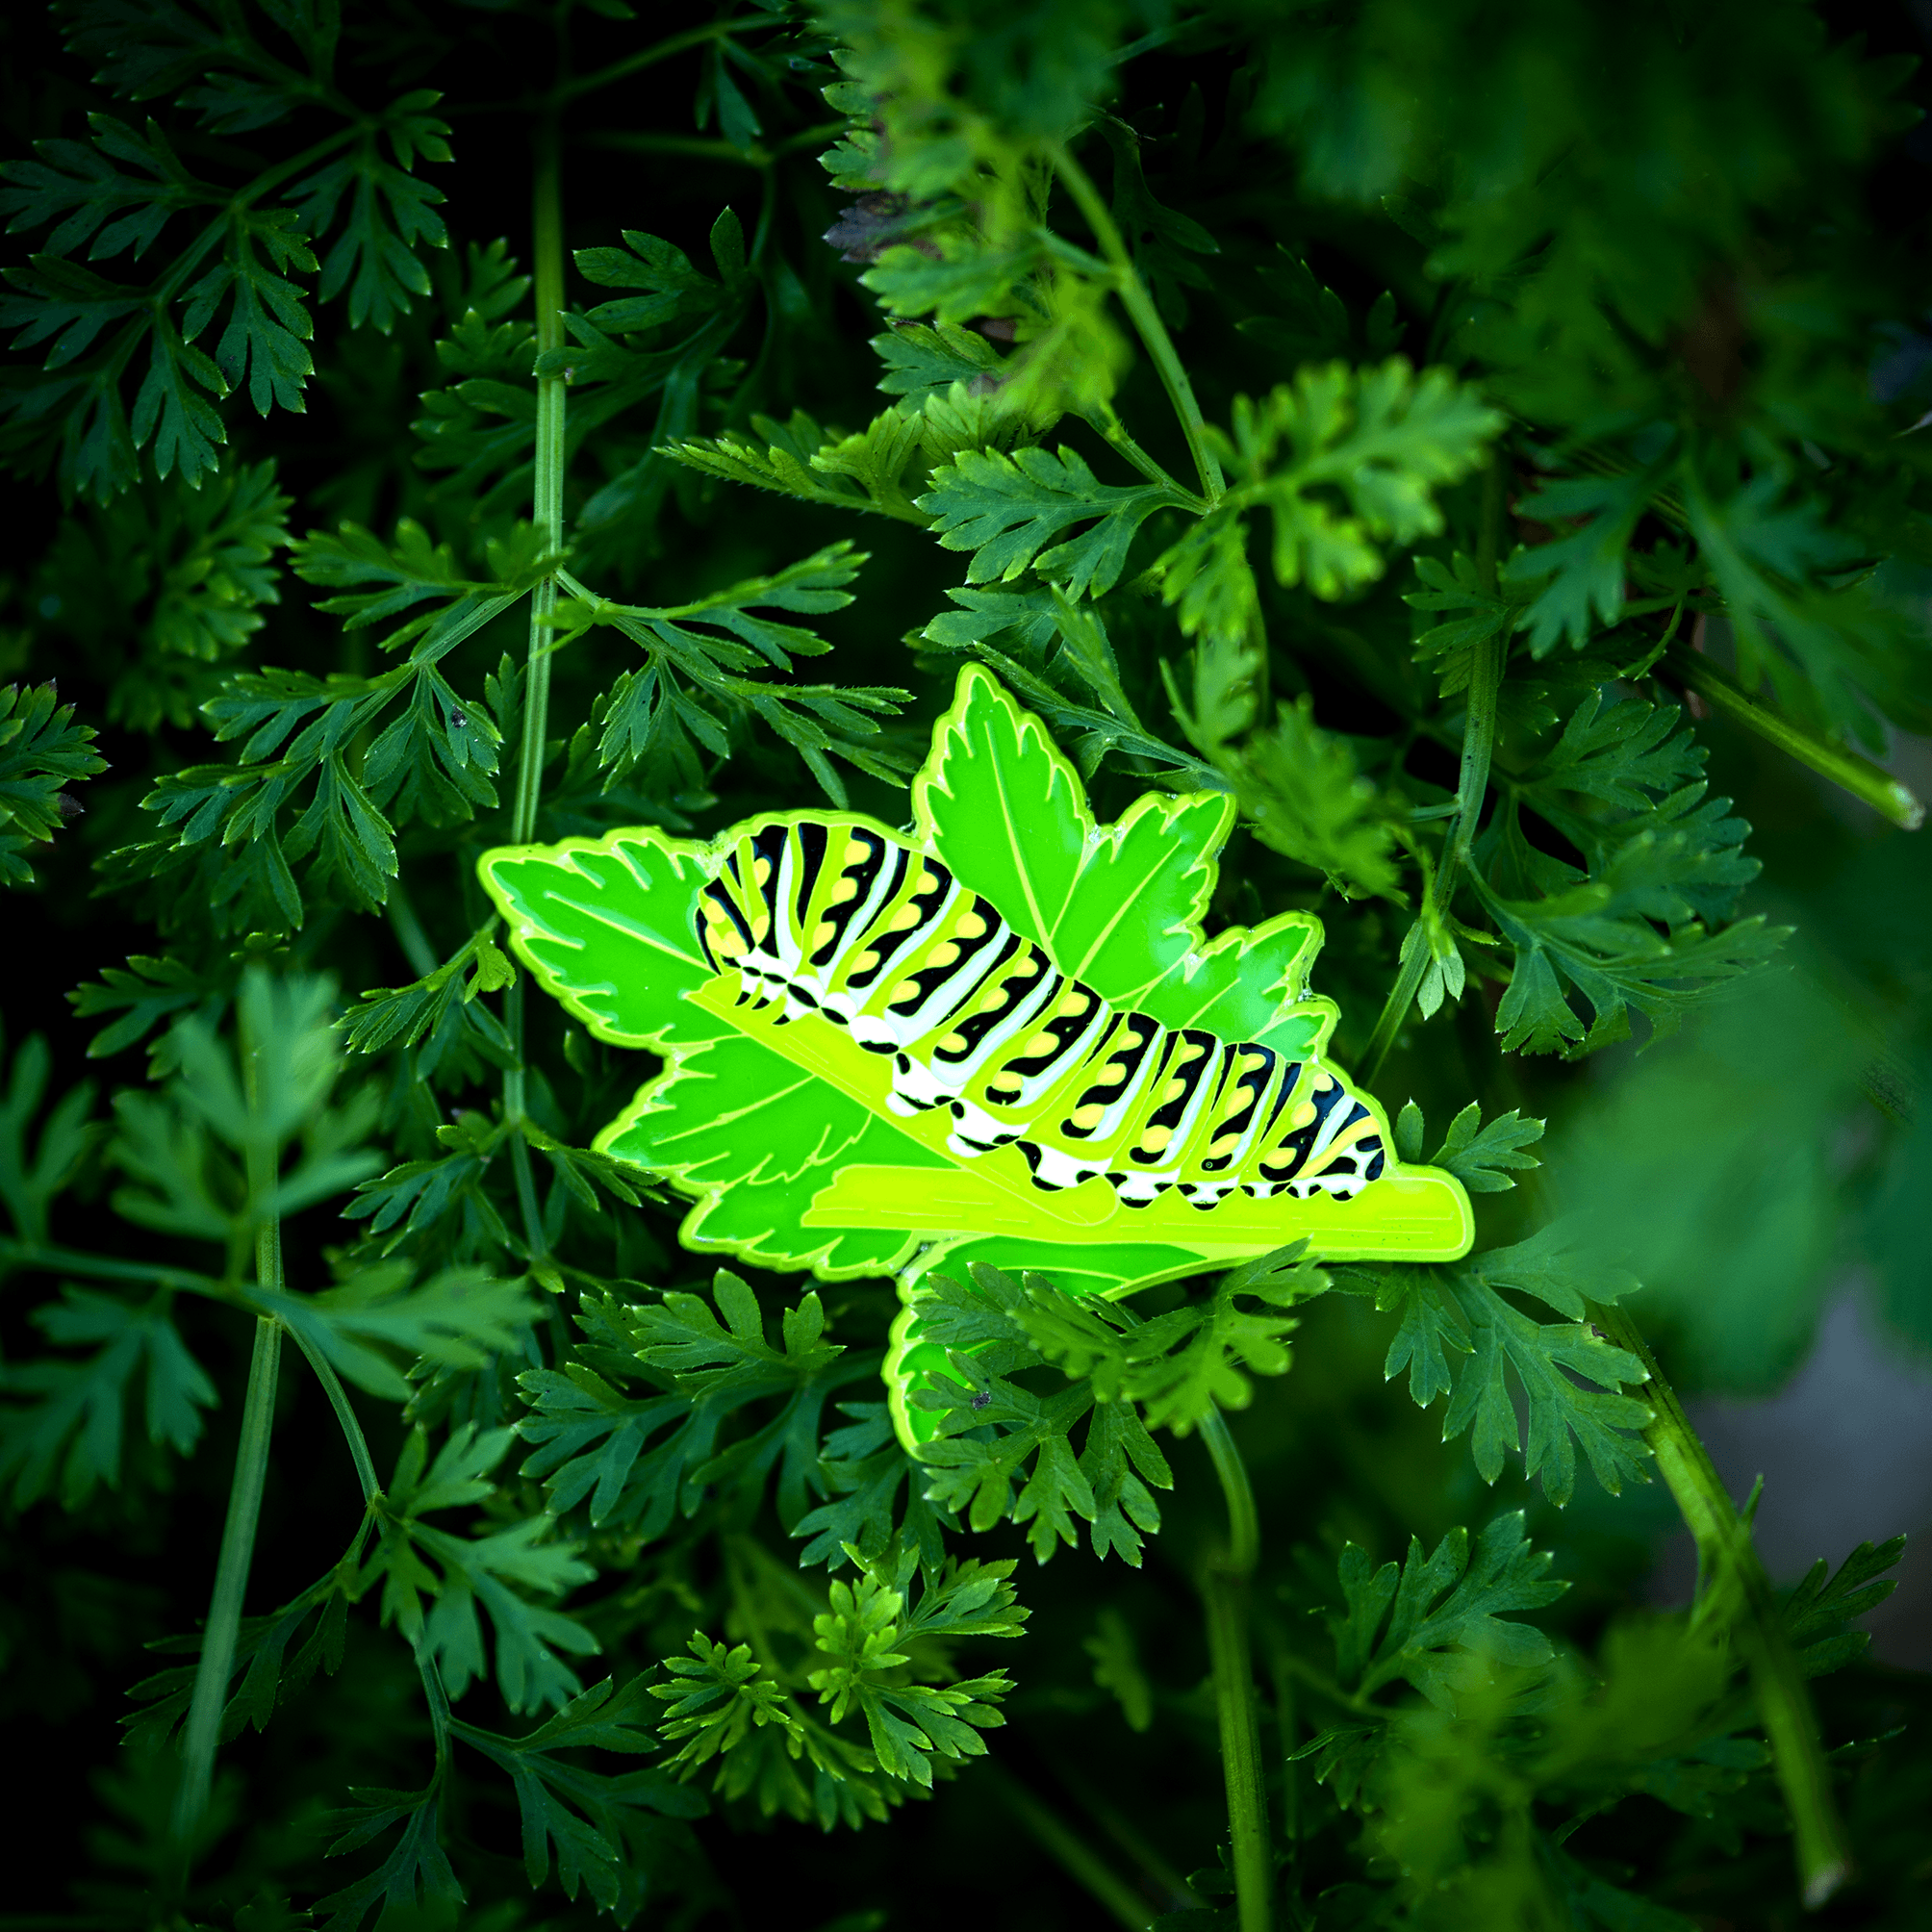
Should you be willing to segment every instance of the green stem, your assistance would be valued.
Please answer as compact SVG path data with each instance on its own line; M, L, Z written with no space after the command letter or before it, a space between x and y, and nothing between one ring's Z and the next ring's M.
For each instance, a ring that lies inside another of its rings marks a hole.
M55 1246L0 1238L0 1273L13 1268L80 1274L90 1279L150 1284L156 1287L198 1294L214 1299L235 1302L234 1290L213 1277L185 1270L97 1256Z
M1149 480L1172 491L1196 514L1205 514L1208 504L1189 492L1134 440L1110 403L1104 400L1081 414L1083 419L1140 473Z
M1054 153L1054 165L1100 245L1101 253L1115 271L1115 287L1176 412L1209 508L1224 495L1224 477L1208 441L1205 419L1184 369L1151 296L1143 283L1106 203L1090 179L1063 146Z
M1708 657L1678 643L1665 654L1666 673L1683 686L1704 698L1711 706L1855 797L1902 829L1916 830L1925 823L1926 807L1908 787L1858 752L1821 743L1756 700Z
M1283 1765L1283 1801L1282 1835L1291 1853L1299 1842L1299 1767L1294 1758L1299 1733L1298 1711L1294 1674L1284 1662L1282 1646L1276 1645L1271 1660L1277 1720Z
M1227 1796L1239 1932L1270 1932L1274 1871L1260 1748L1258 1697L1254 1676L1249 1631L1249 1587L1259 1554L1258 1517L1246 1471L1221 1412L1210 1406L1200 1430L1222 1485L1230 1516L1228 1547L1208 1562L1202 1580Z
M439 961L399 877L391 880L386 909L392 928L408 963L419 979L428 979L437 969Z
M1618 1307L1592 1307L1591 1323L1613 1342L1638 1357L1650 1375L1643 1394L1655 1417L1642 1434L1696 1543L1706 1589L1698 1614L1727 1617L1751 1672L1753 1689L1776 1775L1792 1821L1804 1903L1813 1910L1827 1902L1850 1874L1850 1850L1832 1794L1829 1775L1809 1694L1787 1638L1776 1596L1744 1525L1681 1403L1631 1316Z
M526 844L535 837L547 721L552 615L556 607L557 580L550 574L532 593L519 771L511 826L511 844ZM564 258L558 130L551 123L538 132L533 205L533 262L538 354L563 346ZM564 538L562 509L565 446L565 383L559 375L538 381L533 488L533 521L548 552L560 551Z
M584 94L623 80L689 49L729 34L736 27L748 24L741 19L720 19L671 37L594 73L557 84L545 103L551 112Z
M1455 822L1445 841L1439 866L1430 885L1424 911L1404 940L1397 981L1380 1015L1363 1060L1361 1079L1375 1080L1426 975L1432 956L1427 935L1430 925L1449 912L1462 865L1468 864L1488 789L1496 737L1499 694L1508 652L1507 635L1498 633L1474 646L1463 729ZM1496 570L1507 481L1502 452L1492 451L1486 480L1478 549L1479 583L1487 595L1497 595Z
M522 712L521 751L510 838L512 844L529 844L536 835L547 735L554 613L558 595L556 576L551 573L532 593ZM538 355L563 345L564 254L559 128L553 114L541 122L537 131L533 202L533 274ZM547 552L562 551L566 411L565 385L560 376L538 381L533 488L533 521ZM519 1130L526 1106L523 980L521 975L505 995L504 1016L516 1061L504 1076L504 1112L513 1130ZM527 1147L520 1130L513 1132L511 1155L527 1246L533 1260L547 1253Z
M364 1432L334 1367L298 1327L290 1331L297 1346L322 1385L343 1433L367 1504L375 1502L382 1492Z
M258 1317L234 1476L210 1608L184 1733L182 1775L172 1822L173 1857L178 1889L185 1893L198 1834L210 1801L213 1774L266 1479L282 1330L275 1320Z
M1014 1818L1057 1864L1117 1920L1134 1932L1146 1932L1157 1915L1146 1899L1052 1809L995 1763L982 1769L979 1777L997 1793Z

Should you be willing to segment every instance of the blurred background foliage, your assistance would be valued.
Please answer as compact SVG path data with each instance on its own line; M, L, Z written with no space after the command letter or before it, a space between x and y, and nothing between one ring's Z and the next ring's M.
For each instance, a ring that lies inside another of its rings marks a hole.
M1932 1493L1894 1484L1900 1520L1857 1515L1871 1435L1921 1441L1932 1341L1932 867L1912 806L1928 789L1932 310L1924 286L1924 8L1112 0L729 0L720 7L82 0L2 19L13 356L0 378L9 538L0 576L0 873L7 879L0 1462L9 1513L0 1617L16 1853L0 1924L224 1926L781 1922L858 1932L942 1911L1007 1926L1232 1922L1214 1709L1195 1583L1225 1524L1193 1411L1135 1466L1160 1523L1136 1569L1026 1537L1021 1417L1077 1384L1046 1301L994 1284L1003 1406L948 1419L963 1467L1008 1459L987 1521L933 1504L877 1407L891 1284L795 1281L719 1287L677 1244L675 1207L588 1148L648 1070L523 995L472 871L484 848L646 823L706 834L755 810L847 801L890 822L962 661L989 662L1054 727L1110 815L1150 786L1226 788L1242 807L1213 920L1319 911L1339 1055L1434 1148L1473 1098L1490 1135L1470 1157L1486 1258L1563 1219L1581 1244L1539 1274L1362 1271L1267 1299L1233 1369L1264 1555L1252 1590L1283 1924L1659 1928L1798 1923L1790 1840L1739 1657L1668 1552L1677 1516L1661 1483L1552 1482L1558 1457L1640 1471L1638 1372L1579 1319L1621 1292L1743 1495L1762 1447L1737 1404L1789 1387L1781 1429L1848 1446L1843 1494L1767 1539L1787 1589L1816 1554L1852 1563L1788 1600L1857 1864L1818 1923L1912 1927L1924 1910L1930 1585L1909 1559L1878 1661L1858 1640L1895 1550L1851 1551L1932 1517ZM251 1313L290 1335L225 1741L186 1891L169 1843L191 1680L243 1418ZM534 498L542 382L565 390L565 600L530 758L529 597L555 566ZM1519 1336L1468 1446L1466 1309ZM1233 1291L1196 1282L1139 1299L1216 1338ZM1851 1297L1864 1324L1851 1373L1794 1375ZM1390 1352L1416 1309L1447 1304L1439 1380ZM1066 1463L1126 1469L1098 1420L1059 1430ZM1430 1640L1382 1619L1406 1550ZM1487 812L1457 816L1473 742L1491 748ZM1060 1476L1066 1538L1106 1503ZM909 1661L855 1663L866 1616ZM369 1442L357 1468L328 1384Z

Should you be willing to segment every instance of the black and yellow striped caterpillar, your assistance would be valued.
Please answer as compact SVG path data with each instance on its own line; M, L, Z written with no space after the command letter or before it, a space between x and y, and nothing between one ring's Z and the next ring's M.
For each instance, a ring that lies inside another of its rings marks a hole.
M902 1115L950 1108L949 1150L964 1157L1016 1146L1039 1188L1057 1191L1103 1176L1128 1207L1147 1207L1169 1187L1208 1210L1231 1194L1352 1197L1383 1174L1387 1159L1377 1117L1318 1058L1290 1059L1271 1049L1115 1009L1091 987L1060 972L1052 957L938 861L867 826L809 821L747 827L699 898L698 939L714 972L738 975L741 1001L781 1008L781 1021L819 1013L869 1052L893 1056L890 1106Z

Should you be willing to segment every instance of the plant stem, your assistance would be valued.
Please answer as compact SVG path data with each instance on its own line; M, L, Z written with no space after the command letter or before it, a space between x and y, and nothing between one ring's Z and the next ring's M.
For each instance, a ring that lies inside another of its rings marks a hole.
M1209 508L1224 495L1224 477L1208 441L1205 420L1186 373L1151 295L1139 276L1112 216L1097 188L1063 146L1054 152L1054 164L1115 273L1117 292L1153 363L1178 418Z
M404 888L401 877L391 880L386 909L392 928L408 963L419 979L427 979L436 971L439 961Z
M547 721L551 628L547 621L556 609L557 586L552 573L532 594L520 761L511 829L512 844L526 844L535 837ZM563 346L563 238L558 131L552 121L538 131L533 205L533 261L538 354ZM565 445L565 383L560 375L538 381L533 486L533 521L549 552L560 550L564 540L562 507Z
M510 836L511 844L527 844L535 838L547 737L552 641L550 621L557 604L557 583L553 572L532 591L518 776ZM563 340L564 256L559 130L554 113L543 116L537 129L533 200L533 273L538 354L562 346ZM566 403L564 380L557 376L540 378L537 391L532 518L547 551L562 551ZM521 975L505 993L504 1017L516 1059L504 1076L504 1114L514 1131L519 1128L527 1103L524 1065L524 986ZM514 1131L509 1145L527 1247L533 1261L547 1253L527 1144L521 1131Z
M594 73L560 82L548 95L547 105L551 113L563 104L637 73L689 49L724 36L746 23L739 19L720 19L671 37Z
M1374 1029L1363 1061L1361 1079L1370 1082L1377 1077L1426 975L1432 956L1427 935L1432 921L1448 914L1461 869L1469 859L1487 793L1495 743L1500 687L1507 659L1507 634L1499 632L1474 646L1463 729L1455 823L1445 840L1439 866L1430 885L1424 911L1404 940L1398 978ZM1496 570L1507 480L1501 452L1492 450L1486 479L1478 548L1478 578L1485 592L1493 597L1498 591Z
M1120 1923L1135 1932L1145 1932L1155 1919L1155 1909L1053 1810L996 1763L985 1767L979 1775L1001 1798L1014 1818L1063 1868Z
M266 1478L282 1332L280 1323L266 1317L257 1320L235 1470L212 1598L184 1734L182 1773L172 1823L172 1852L178 1892L185 1893L198 1833L209 1806L214 1768Z
M1855 797L1902 829L1916 830L1925 823L1926 807L1910 789L1860 753L1825 744L1804 732L1752 698L1718 666L1683 644L1674 644L1665 655L1666 674L1719 711Z
M185 1894L196 1840L206 1814L265 1486L279 1366L282 1325L272 1317L258 1315L234 1472L210 1608L183 1736L183 1767L172 1823L172 1858L177 1890ZM259 1288L279 1295L284 1285L279 1217L269 1208L278 1175L279 1145L261 1131L259 1071L261 1047L243 1017L242 1070L248 1116L246 1157L249 1217L255 1229L255 1271Z
M1282 1831L1292 1855L1299 1839L1299 1767L1294 1760L1299 1729L1297 1702L1293 1672L1286 1665L1280 1646L1276 1646L1271 1660L1278 1730L1282 1753L1284 1781Z
M1258 1517L1246 1471L1221 1412L1210 1406L1200 1430L1222 1485L1230 1517L1228 1547L1208 1562L1202 1580L1220 1735L1240 1932L1270 1932L1274 1871L1260 1748L1258 1697L1254 1676L1249 1635L1249 1585L1259 1555Z
M343 1433L366 1502L372 1503L381 1495L381 1488L365 1435L334 1367L298 1328L291 1331L297 1346L317 1375L329 1400Z
M1650 1375L1644 1393L1655 1418L1642 1434L1696 1543L1706 1588L1698 1614L1722 1615L1729 1621L1747 1663L1779 1785L1792 1823L1801 1887L1806 1908L1817 1909L1833 1895L1850 1873L1850 1848L1837 1812L1811 1700L1786 1634L1775 1594L1744 1525L1673 1388L1632 1318L1620 1307L1591 1307L1591 1323L1611 1340L1639 1358Z

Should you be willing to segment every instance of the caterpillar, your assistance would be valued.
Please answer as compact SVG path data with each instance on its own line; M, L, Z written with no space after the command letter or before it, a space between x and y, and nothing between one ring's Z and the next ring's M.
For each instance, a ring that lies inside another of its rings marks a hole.
M901 1116L950 1108L949 1150L967 1157L1016 1147L1039 1189L1057 1192L1104 1177L1126 1207L1146 1208L1171 1187L1204 1212L1231 1195L1351 1198L1383 1175L1387 1157L1376 1117L1316 1055L1297 1061L1256 1042L1233 1041L1110 1005L933 857L869 827L806 821L745 828L698 900L697 939L714 973L738 976L740 1002L777 1011L780 1024L817 1013L870 1052L893 1056L889 1106Z

